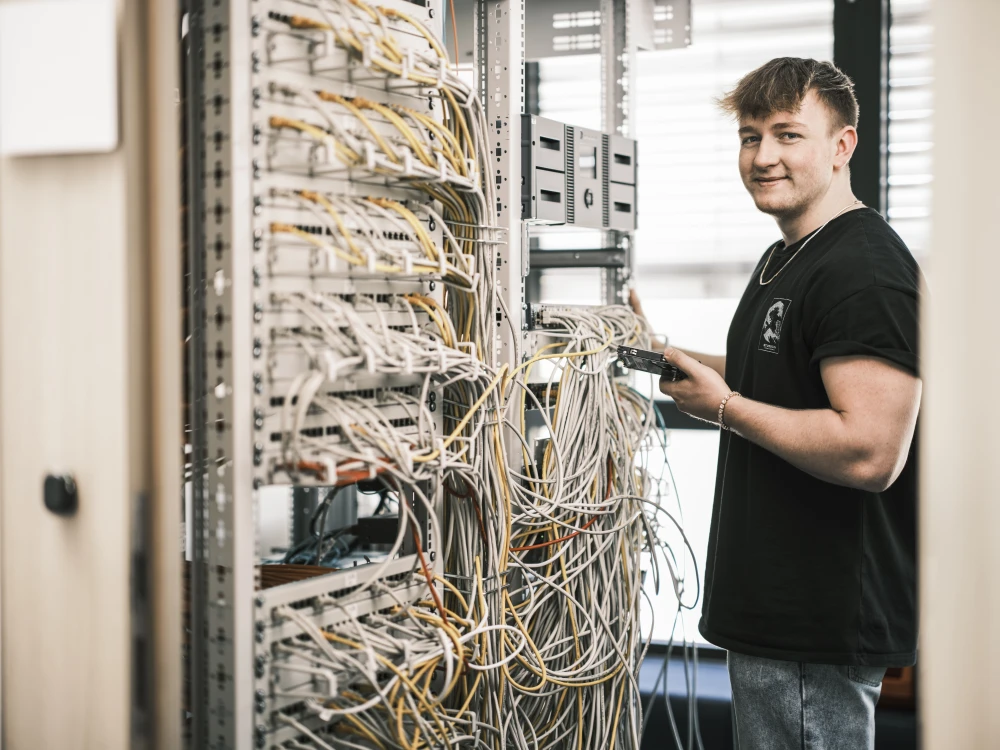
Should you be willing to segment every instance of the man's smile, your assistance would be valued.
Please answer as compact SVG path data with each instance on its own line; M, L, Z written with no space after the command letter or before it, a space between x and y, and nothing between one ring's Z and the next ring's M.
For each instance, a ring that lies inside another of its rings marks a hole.
M769 187L777 185L789 178L785 177L759 177L752 180L762 187Z

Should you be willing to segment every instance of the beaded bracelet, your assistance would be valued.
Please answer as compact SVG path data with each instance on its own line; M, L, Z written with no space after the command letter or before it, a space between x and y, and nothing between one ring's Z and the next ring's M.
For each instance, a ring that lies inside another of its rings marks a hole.
M731 428L724 423L724 411L729 400L735 396L740 396L741 394L735 391L733 391L726 396L721 403L718 412L718 422L723 430L730 430Z

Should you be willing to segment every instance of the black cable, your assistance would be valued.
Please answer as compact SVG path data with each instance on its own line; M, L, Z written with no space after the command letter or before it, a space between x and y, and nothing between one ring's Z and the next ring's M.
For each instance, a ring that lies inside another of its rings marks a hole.
M287 554L285 559L282 560L281 564L310 564L310 560L314 559L314 554L311 549L316 543L315 539L310 538L300 543ZM353 526L327 532L322 539L324 543L329 540L337 541L341 537L350 534L357 534L357 527Z
M661 671L653 688L653 692L649 701L640 732L640 738L644 737L645 733L657 695L660 691L660 685L662 684L662 692L672 735L674 739L677 750L683 750L683 746L670 701L667 681L669 660L674 647L674 637L677 625L683 608L679 604L676 611ZM662 683L660 681L662 674Z
M692 750L694 735L694 707L695 701L692 697L692 693L691 680L689 666L689 649L686 637L686 630L682 624L682 638L684 638L683 649L683 660L685 688L688 697L687 706L688 719L687 736L687 750Z
M388 491L385 489L381 489L379 492L380 499L378 504L372 515L377 516L384 510L387 502L388 495Z
M322 506L322 520L316 533L317 539L317 544L315 560L315 564L319 565L324 556L323 551L324 541L324 537L327 532L326 526L328 521L329 511L333 501L341 488L335 486L327 494L321 504L317 508L317 512Z
M297 556L314 544L318 544L325 534L326 515L330 503L341 488L333 487L328 493L322 502L317 505L310 518L308 526L309 530L309 536L287 551L282 561L287 564L292 562ZM322 530L317 529L317 522L322 512L324 516Z
M356 534L356 526L349 529L343 530L343 533L337 536L331 548L326 552L321 560L321 564L325 566L331 566L342 558L345 554L349 554L355 551L362 542L362 537ZM345 544L345 548L342 553L337 549L337 545L342 538L353 534L353 539L349 542Z

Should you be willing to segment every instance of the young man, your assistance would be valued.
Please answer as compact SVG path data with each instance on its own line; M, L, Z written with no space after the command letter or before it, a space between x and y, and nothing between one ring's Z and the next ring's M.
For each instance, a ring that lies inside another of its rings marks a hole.
M775 217L782 238L764 252L733 318L725 358L666 349L665 357L690 376L687 380L659 384L684 413L722 424L716 491L707 558L705 595L700 630L709 641L728 649L739 750L874 747L874 710L886 667L914 664L916 641L915 535L917 470L914 437L921 391L917 349L919 269L905 245L875 210L862 206L852 193L848 165L857 143L858 108L851 81L831 63L781 57L748 74L720 103L739 123L741 178L759 210Z

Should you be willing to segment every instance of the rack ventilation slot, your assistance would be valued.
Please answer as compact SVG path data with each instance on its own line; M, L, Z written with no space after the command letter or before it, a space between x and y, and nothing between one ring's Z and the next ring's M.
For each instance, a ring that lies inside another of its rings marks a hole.
M576 166L575 157L575 146L572 127L566 125L565 130L565 172L566 176L565 180L566 186L566 224L575 224L575 170Z

